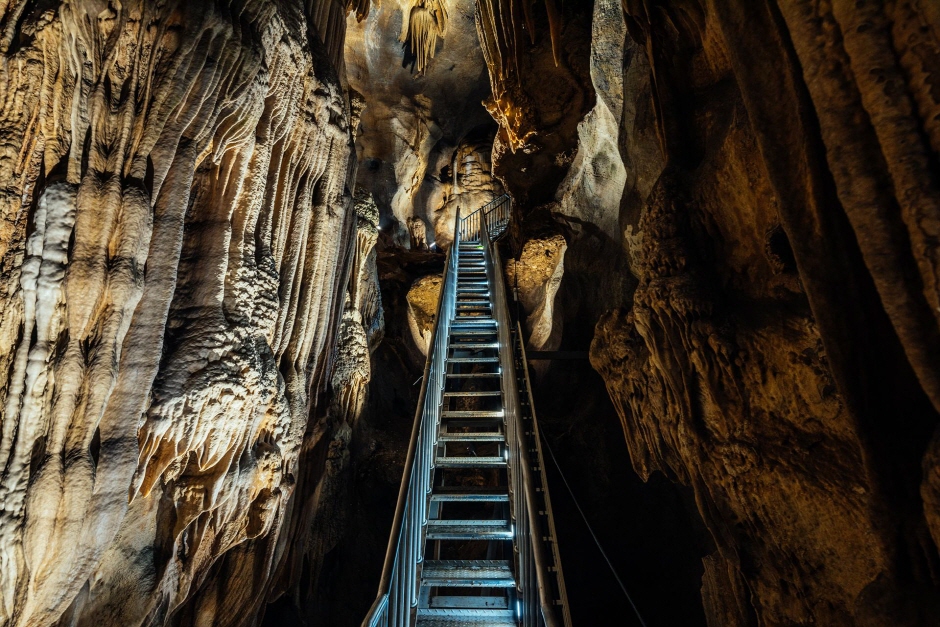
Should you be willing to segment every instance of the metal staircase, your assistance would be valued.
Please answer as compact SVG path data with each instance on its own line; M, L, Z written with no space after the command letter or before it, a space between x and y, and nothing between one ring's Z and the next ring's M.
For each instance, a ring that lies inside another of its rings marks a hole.
M511 206L508 195L455 222L454 245L449 250L443 286L379 594L362 627L552 627L571 626L540 449L523 348L518 333L512 331L497 248L492 244L508 227Z

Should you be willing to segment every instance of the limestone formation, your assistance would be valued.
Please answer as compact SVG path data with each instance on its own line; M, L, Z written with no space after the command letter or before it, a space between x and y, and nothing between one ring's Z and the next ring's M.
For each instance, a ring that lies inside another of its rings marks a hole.
M485 128L470 133L462 139L453 154L452 162L445 166L450 174L448 180L442 180L443 202L434 212L435 240L442 246L448 247L453 240L455 219L457 215L464 217L485 206L501 194L502 186L492 173L491 154L493 145L492 134Z
M914 627L940 624L940 4L929 0L595 0L589 3L523 0L0 0L0 627L359 625L375 594L420 386L416 386L434 323L455 219L508 192L515 212L500 251L530 349L568 354L531 368L546 444L551 443L581 502L557 514L576 624L628 624L595 600L611 584L577 513L583 507L652 625Z
M417 216L427 224L427 245L434 244L436 235L451 228L438 223L438 214L445 201L445 188L449 183L447 172L453 168L454 151L465 136L480 125L493 125L480 103L487 96L488 84L485 64L478 44L472 18L475 9L473 0L435 0L430 2L384 3L378 6L359 24L349 17L346 50L346 64L351 86L364 95L368 105L363 115L363 131L358 140L358 152L361 163L359 182L372 193L384 217L383 222L398 245L407 246L410 241L409 221ZM447 37L440 41L434 33L440 16L446 16ZM417 29L421 35L406 41L404 53L398 36ZM418 74L412 72L412 61L424 58L416 67ZM416 49L410 46L418 40L424 41ZM426 51L436 51L432 58Z
M124 2L2 3L2 103L0 298L0 400L4 404L0 448L0 625L187 623L233 625L248 622L264 604L268 582L283 554L301 450L313 401L328 382L334 328L339 325L345 264L356 233L347 187L351 152L348 103L332 65L343 33L326 27L333 4L264 2Z
M558 234L540 238L532 238L525 241L519 260L511 259L506 262L506 281L527 314L525 329L528 335L527 347L535 351L556 349L562 333L561 322L555 314L555 299L564 274L564 258L567 247L564 237Z
M407 293L408 313L408 321L414 343L418 347L422 354L427 355L434 327L443 280L441 275L429 275L416 280Z
M414 250L427 250L428 246L427 241L427 226L423 219L417 216L414 216L408 220L408 226L411 238L411 248Z

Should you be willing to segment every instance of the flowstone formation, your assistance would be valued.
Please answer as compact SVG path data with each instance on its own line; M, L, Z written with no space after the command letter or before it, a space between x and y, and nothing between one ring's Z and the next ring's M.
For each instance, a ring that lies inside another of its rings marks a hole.
M349 191L354 174L350 106L335 69L342 46L343 6L310 2L130 2L7 2L0 5L3 107L0 117L0 217L0 401L3 407L0 463L0 625L72 625L249 624L262 608L289 544L299 458L309 436L308 419L328 381L356 230Z

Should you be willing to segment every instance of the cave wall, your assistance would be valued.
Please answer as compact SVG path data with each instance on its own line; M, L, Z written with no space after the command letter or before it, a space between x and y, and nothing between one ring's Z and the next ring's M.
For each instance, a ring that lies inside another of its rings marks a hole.
M598 321L590 355L621 418L633 468L645 479L659 472L692 490L697 513L708 529L713 552L703 559L702 599L709 625L924 625L937 623L937 395L936 227L939 222L936 65L940 24L935 2L656 2L630 1L594 4L590 53L582 53L597 103L577 125L577 155L558 148L493 154L496 174L555 159L569 162L553 199L533 198L528 185L503 176L521 211L513 254L517 259L549 213L569 244L554 306L565 313L561 348L578 348L583 321ZM537 121L536 109L554 102L532 87L522 97L508 91L500 105L527 119L501 122L500 138ZM506 44L505 59L533 51L522 35ZM564 31L545 26L535 29L536 48ZM490 61L491 81L501 80L506 70ZM554 84L556 68L541 72L542 86ZM491 3L511 15L510 3Z
M350 87L362 94L368 104L363 113L362 131L357 140L357 150L361 164L358 183L374 197L382 215L382 227L394 235L395 243L409 248L417 220L428 244L434 244L439 236L445 246L452 236L454 210L453 183L457 168L467 160L456 152L489 142L496 127L481 104L488 92L487 72L473 25L474 2L470 0L443 0L439 2L388 2L375 7L363 21L348 17L345 61ZM489 170L489 146L472 160Z
M327 3L242 0L210 2L7 2L0 4L2 112L0 266L0 401L3 405L0 473L0 625L65 625L252 624L266 600L296 529L294 495L302 451L316 448L318 404L333 371L331 359L356 242L356 220L349 191L355 174L350 103L336 70L342 51L345 6Z

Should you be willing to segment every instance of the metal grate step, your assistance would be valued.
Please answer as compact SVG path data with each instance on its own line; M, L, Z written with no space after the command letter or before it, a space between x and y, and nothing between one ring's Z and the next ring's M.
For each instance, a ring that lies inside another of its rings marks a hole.
M508 623L502 622L493 623L494 620L503 621L507 619L512 621L515 613L509 609L497 609L477 608L471 607L461 608L430 607L432 608L418 608L417 613L420 622L422 618L429 618L460 621L452 624L462 626L479 624L478 621L484 621L485 625L504 625ZM454 598L486 598L484 597L450 597ZM510 622L509 625L515 626L516 622ZM420 626L427 623L419 622Z
M465 493L437 493L431 495L431 502L509 502L509 497L507 493L475 492L467 492Z
M507 466L507 460L503 457L460 457L446 456L444 457L437 457L435 461L435 466L441 468L480 468L503 467Z
M450 363L499 363L499 357L451 357L446 360Z
M474 343L469 342L465 343L451 343L450 348L455 349L495 349L499 348L499 344L495 342L491 343Z
M495 442L500 443L505 442L505 438L503 434L498 432L482 432L480 433L447 433L441 434L438 438L438 442L447 443L454 443L458 442L473 443Z
M427 525L427 540L476 540L481 541L504 540L512 539L514 535L508 521L492 520L430 520Z
M494 378L501 377L501 373L445 373L445 377L450 378Z
M450 418L502 418L504 414L503 410L479 410L457 411L448 411L446 410L441 412L441 418L447 419Z
M509 599L505 596L455 596L437 595L430 598L429 604L429 608L420 608L419 612L428 609L475 609L504 610L509 609Z
M496 390L498 391L464 391L446 392L442 395L446 398L453 397L500 397L503 392Z
M451 616L419 616L415 624L418 627L517 627L518 623L512 618L466 618Z
M509 560L425 560L421 576L422 585L441 587L485 587L489 588L504 587L513 587L515 583Z

